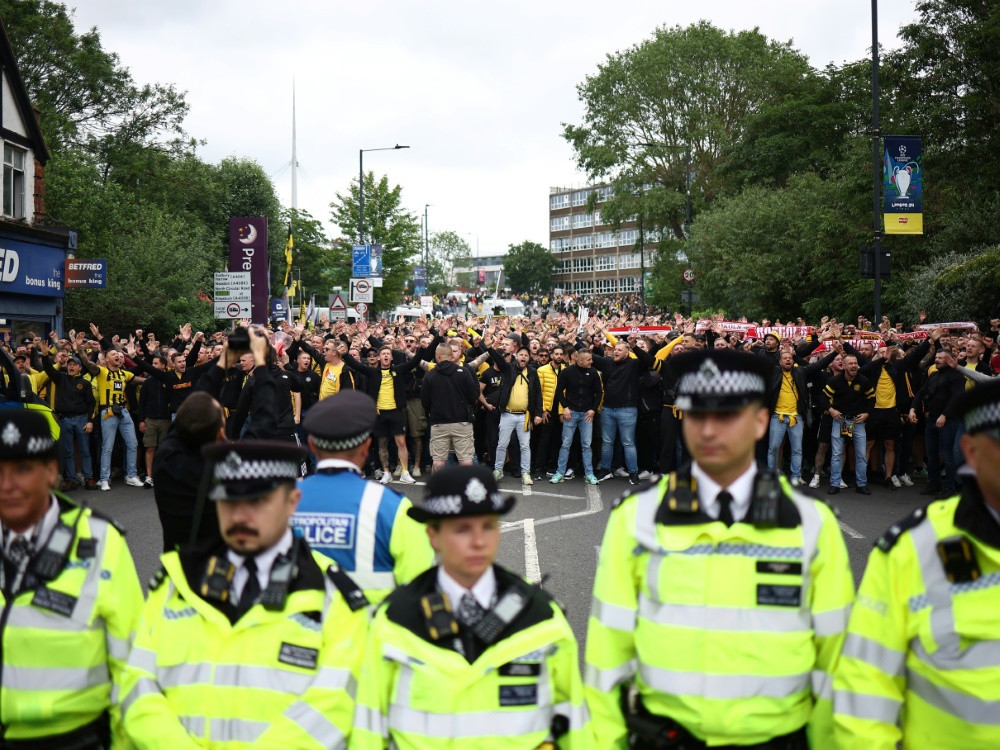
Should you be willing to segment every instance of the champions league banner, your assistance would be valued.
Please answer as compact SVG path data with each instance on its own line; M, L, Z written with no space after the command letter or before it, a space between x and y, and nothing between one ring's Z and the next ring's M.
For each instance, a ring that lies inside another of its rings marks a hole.
M923 192L922 146L920 136L885 136L883 143L883 205L885 234L923 234L922 196Z

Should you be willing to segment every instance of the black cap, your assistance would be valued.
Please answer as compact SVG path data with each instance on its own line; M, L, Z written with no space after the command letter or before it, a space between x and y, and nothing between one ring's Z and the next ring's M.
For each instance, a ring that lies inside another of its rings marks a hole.
M59 459L59 443L53 438L50 423L40 412L19 405L12 408L0 409L0 460L49 459Z
M955 413L964 420L966 434L974 434L980 432L989 432L996 433L996 437L1000 440L1000 377L990 382L979 384L959 396L954 407Z
M670 367L678 379L675 404L681 411L699 412L732 411L741 409L753 402L765 400L770 379L776 369L771 358L725 349L704 349L670 358Z
M423 523L451 518L490 515L504 515L514 507L516 501L513 496L502 497L492 474L486 467L475 465L460 465L445 468L433 473L427 482L424 501L408 509L407 514L416 521Z
M301 476L301 465L308 453L305 449L289 442L248 440L233 443L219 442L206 445L202 448L202 456L210 462L212 477L207 499L215 501L250 499L266 495L282 484L293 483Z
M326 451L347 451L361 445L373 432L377 418L377 409L374 400L365 393L353 390L342 390L337 393L321 400L309 410L303 424L304 429L312 438L317 448Z

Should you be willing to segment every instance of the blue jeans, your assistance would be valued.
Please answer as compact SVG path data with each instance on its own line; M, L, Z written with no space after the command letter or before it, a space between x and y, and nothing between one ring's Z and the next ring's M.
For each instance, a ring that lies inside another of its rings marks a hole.
M593 462L591 446L593 431L593 423L585 421L586 412L580 411L573 411L569 422L563 422L561 447L559 453L557 472L561 475L566 475L568 459L575 432L579 429L581 441L581 450L585 476L593 474Z
M122 417L111 416L104 418L109 409L101 408L98 418L102 420L102 446L100 466L100 481L109 481L111 457L115 439L116 433L121 432L126 448L126 477L137 477L136 461L138 445L133 422L127 408L122 407Z
M499 432L499 440L496 452L494 470L502 470L510 439L512 434L516 434L520 449L520 467L522 474L530 475L530 431L525 428L526 414L501 413Z
M855 456L855 465L856 483L858 487L866 486L867 482L866 437L866 423L855 423L853 429L853 441ZM844 438L841 434L841 427L844 422L832 421L831 438L832 451L831 462L831 487L838 487L841 483L842 467L844 448Z
M611 469L616 430L620 432L621 439L627 471L631 474L638 473L637 458L637 452L635 444L635 431L637 420L637 407L625 407L611 408L605 407L601 412L602 447L601 464L602 468L609 470Z
M770 422L768 456L768 470L777 471L780 467L776 468L777 456L787 431L791 447L791 479L801 479L803 431L803 422L801 417L797 417L795 426L788 425L791 420L788 416L781 416L773 414Z
M935 427L935 419L928 417L926 421L925 432L925 447L927 459L928 477L928 488L941 488L941 459L943 455L945 474L945 489L952 490L957 489L957 478L956 474L957 464L954 450L955 438L960 422L954 419L946 419L945 425L941 428Z
M74 444L74 437L78 442L81 458L81 466L84 477L89 480L92 476L92 465L90 449L90 435L83 431L89 419L87 414L82 414L75 416L63 417L59 419L61 431L60 444L64 480L75 481Z

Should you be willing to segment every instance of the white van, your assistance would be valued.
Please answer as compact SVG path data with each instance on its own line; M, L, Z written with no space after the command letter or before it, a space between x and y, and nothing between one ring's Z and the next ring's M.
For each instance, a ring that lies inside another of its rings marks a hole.
M400 318L409 323L429 317L427 311L421 307L413 306L397 306L391 314L391 319L395 320Z
M318 307L316 310L316 317L315 319L317 323L321 321L324 316L330 321L330 312L328 307ZM356 322L361 318L353 307L348 307L346 313L347 320L352 323Z
M519 300L497 299L488 299L483 302L482 309L484 314L489 313L496 315L500 314L512 317L525 316L525 307ZM502 312L498 311L502 308Z

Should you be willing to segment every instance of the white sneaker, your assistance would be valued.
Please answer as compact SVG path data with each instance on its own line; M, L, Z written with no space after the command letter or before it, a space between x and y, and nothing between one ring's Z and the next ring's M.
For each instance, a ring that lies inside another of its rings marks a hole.
M142 485L146 488L152 488L154 487L154 483L152 477L147 476L147 477Z
M904 474L898 477L901 484L909 487L914 485L913 480L906 474Z
M902 485L901 479L896 475L892 475L890 478L892 485L897 488L900 488Z
M568 480L573 478L575 474L573 469L568 469L564 475L563 476L564 480Z
M110 489L109 480L101 480L98 484L99 490L104 491L109 491Z
M77 473L75 476L76 481L80 486L84 486L85 482L85 479L82 473Z
M129 476L131 477L126 477L125 482L126 485L136 487L143 487L143 482L136 476Z
M651 474L648 470L644 470L638 474L639 479L644 481L650 478Z
M803 480L794 476L790 481L791 487L799 487L803 485Z
M533 481L529 473L522 473L522 485L526 486L533 485Z
M503 471L499 469L495 469L493 472L494 479L498 482L502 481L504 477Z
M629 472L624 467L620 467L613 472L613 476L620 478L629 478Z
M383 486L388 486L392 478L390 473L386 472L381 474L381 476L379 480L380 484L385 485Z
M842 480L840 481L839 488L842 489L847 489L848 485Z
M393 471L393 475L397 477L399 477L403 474L402 468L398 463Z
M377 468L374 472L374 478L377 480L381 480L383 475L383 472L381 468Z
M819 487L820 483L820 475L815 473L809 483L809 487L815 489Z
M401 473L398 481L405 484L414 484L417 482L410 473L405 471Z
M421 477L421 470L418 464L414 466L411 472L411 476L417 478Z

